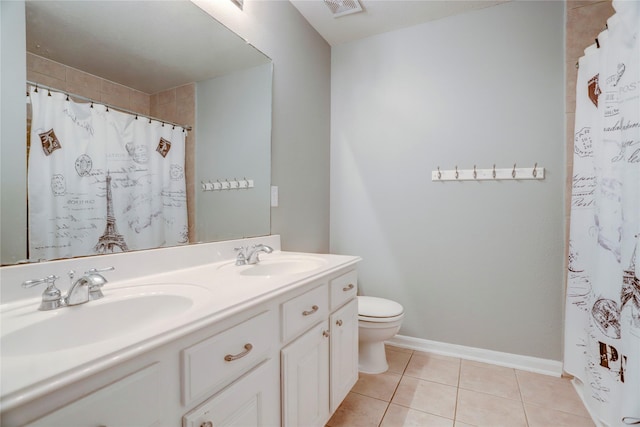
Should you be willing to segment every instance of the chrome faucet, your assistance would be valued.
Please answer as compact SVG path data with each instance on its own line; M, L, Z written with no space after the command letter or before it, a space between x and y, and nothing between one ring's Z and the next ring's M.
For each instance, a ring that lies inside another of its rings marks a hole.
M235 248L235 252L237 250L236 263L237 266L257 264L260 260L259 259L259 255L261 252L270 253L274 250L270 246L262 244L258 244L250 247L244 247Z
M28 288L44 283L48 285L42 295L42 301L39 310L45 311L56 309L61 307L77 305L85 303L91 300L99 299L103 297L101 287L108 282L100 273L101 272L114 270L114 267L109 267L102 269L90 269L82 276L72 283L70 288L66 296L62 296L60 290L55 286L55 282L60 276L51 275L43 279L37 279L25 281L21 287ZM72 269L69 273L70 280L73 281L75 273Z
M272 247L262 244L258 244L251 247L248 253L246 261L247 264L255 264L259 262L259 255L261 252L268 253L274 252Z

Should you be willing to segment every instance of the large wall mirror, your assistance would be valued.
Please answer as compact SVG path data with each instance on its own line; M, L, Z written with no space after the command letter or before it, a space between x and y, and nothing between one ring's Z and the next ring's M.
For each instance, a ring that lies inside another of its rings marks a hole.
M188 0L156 1L26 1L25 3L27 59L27 87L37 84L45 90L58 90L82 102L92 99L129 112L191 127L187 135L185 159L186 193L188 212L188 244L266 235L270 234L270 208L272 76L273 68L271 60ZM31 256L28 248L3 248L2 265L40 261ZM25 154L15 162L25 162L28 141L25 141ZM15 224L28 223L22 219Z

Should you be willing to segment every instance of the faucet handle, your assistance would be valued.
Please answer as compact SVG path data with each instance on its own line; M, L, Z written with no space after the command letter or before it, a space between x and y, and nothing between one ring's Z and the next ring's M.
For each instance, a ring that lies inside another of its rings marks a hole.
M22 288L30 288L44 283L48 285L43 294L41 304L38 310L45 311L55 309L61 307L63 304L63 299L60 290L55 285L55 281L61 277L54 275L50 275L45 278L39 279L28 280L22 283Z
M55 286L55 280L59 279L61 277L54 275L50 275L45 278L28 280L24 282L20 285L24 288L29 288L45 283L49 284L48 285L48 287Z
M235 265L237 266L246 265L247 255L248 248L244 246L241 246L233 249L237 252L236 261Z
M99 269L93 268L85 272L85 275L91 276L89 287L89 300L94 300L102 298L104 296L100 288L107 283L107 279L100 273L102 272L111 271L115 269L115 267L111 266L103 268Z
M86 274L91 274L98 273L115 270L115 267L111 266L109 267L102 268L100 269L92 268L89 270L84 273Z

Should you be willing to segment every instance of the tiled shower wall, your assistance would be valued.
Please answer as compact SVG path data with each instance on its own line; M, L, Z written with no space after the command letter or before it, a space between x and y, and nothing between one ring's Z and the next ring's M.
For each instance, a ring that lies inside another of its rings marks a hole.
M192 127L186 138L185 168L187 192L189 236L191 242L195 233L195 116L195 83L191 83L151 95L124 86L27 52L27 80L57 89L65 93L74 94L116 107L135 112L139 114Z
M566 221L566 246L568 252L569 222L573 169L574 133L576 95L577 61L584 53L584 49L593 44L599 33L605 28L607 19L615 13L610 0L598 1L577 1L568 0L566 8L566 45L565 49L566 67L566 124L567 136L566 151L567 175L565 203Z

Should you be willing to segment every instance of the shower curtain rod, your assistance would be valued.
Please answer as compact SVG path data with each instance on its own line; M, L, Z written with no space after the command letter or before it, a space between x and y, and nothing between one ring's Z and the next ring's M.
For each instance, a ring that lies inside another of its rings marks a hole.
M114 109L114 110L134 115L137 117L139 116L166 124L174 126L181 127L187 131L191 131L193 127L183 125L169 121L138 113L134 111L129 110L99 101L94 100L83 96L63 91L62 90L27 80L26 82L28 86L29 85L36 87L36 89L46 89L44 90L59 92L77 99L93 103L104 105L109 109ZM29 94L27 91L27 97Z

